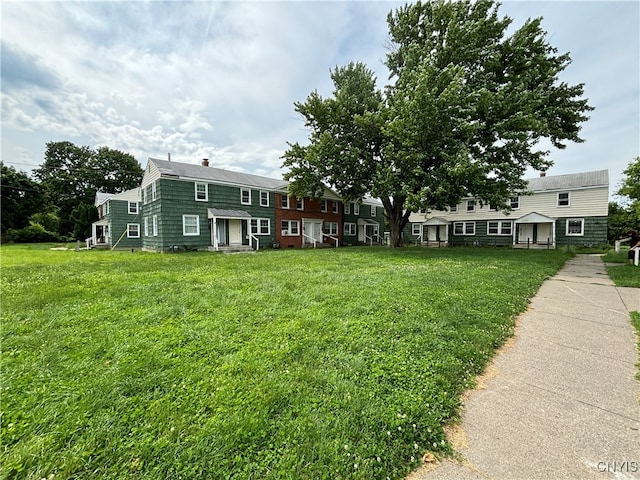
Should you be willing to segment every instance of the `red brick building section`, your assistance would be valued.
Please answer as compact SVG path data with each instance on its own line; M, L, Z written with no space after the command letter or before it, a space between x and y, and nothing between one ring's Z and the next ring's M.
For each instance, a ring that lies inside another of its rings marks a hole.
M284 193L275 193L275 237L281 248L301 248L305 246L313 246L313 238L317 244L327 244L334 247L342 241L342 224L343 204L337 197L333 198L311 199L307 197L300 200L295 197L289 197Z

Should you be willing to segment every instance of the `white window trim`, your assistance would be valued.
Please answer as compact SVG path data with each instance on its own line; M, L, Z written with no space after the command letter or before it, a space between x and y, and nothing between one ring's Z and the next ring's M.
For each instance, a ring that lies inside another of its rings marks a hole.
M298 220L282 220L281 222L281 226L285 223L287 224L287 228L283 228L281 232L282 236L300 236L300 225ZM292 233L292 225L296 226L297 233Z
M284 209L290 209L290 199L288 196L284 195L283 194L281 201L281 208ZM286 199L286 206L283 205L283 200Z
M131 214L138 214L138 202L136 202L128 201L128 213ZM132 211L132 206L136 206L134 208L135 211Z
M487 223L487 235L494 236L512 236L513 232L513 226L511 221L488 220ZM496 223L497 225L497 233L491 233L489 230L489 224ZM510 226L510 233L502 233L503 229L503 225L507 224Z
M516 210L520 209L520 196L515 196L517 197L512 197L510 200L510 205L512 210ZM514 208L513 204L516 203L516 205ZM514 201L515 199L515 203Z
M152 220L152 232L153 236L157 236L158 234L158 226L157 215L153 215Z
M371 205L371 209L370 210L372 219L376 217L376 210L377 210L375 205Z
M333 201L332 204L332 213L339 213L339 205L338 201Z
M195 196L195 201L206 202L208 201L208 185L205 183L199 182L195 182L194 184ZM198 198L198 186L204 186L204 198Z
M157 197L157 193L156 182L153 182L151 185L151 191L152 201L155 201Z
M255 217L250 219L249 225L249 229L252 235L270 235L271 233L271 227L270 229L271 224L270 219L266 218L257 218ZM266 234L265 232L261 232L261 222L263 221L267 221L267 226L268 228ZM253 224L254 220L256 223L256 232L253 231Z
M127 226L127 238L140 238L140 224L134 223L128 223ZM137 227L137 235L131 235L131 232L130 227Z
M265 207L269 207L269 192L267 191L262 191L262 189L259 193L260 197L260 206ZM264 202L263 201L264 196L266 196L266 203Z
M193 215L185 214L182 216L183 236L199 236L200 234L200 228L199 215ZM195 218L196 220L196 231L195 233L186 231L186 219L189 218Z
M330 235L337 236L338 234L338 222L324 222L323 229L323 233ZM325 231L325 226L327 230L327 232L325 232ZM335 226L335 230L334 232L334 228Z
M357 216L359 216L360 212L360 205L356 203L354 203L353 206L353 214Z
M344 205L344 213L346 214L350 214L350 204L349 202L345 202Z
M476 233L475 222L470 222L466 221L468 222L454 222L453 227L453 235L460 236L474 236ZM456 225L462 225L462 233L456 233ZM467 233L467 225L473 225L473 233Z
M301 211L304 210L304 198L297 198L296 196L296 209ZM298 202L300 202L300 206L298 206Z
M326 199L322 199L320 200L321 212L328 212L328 202Z
M241 188L240 189L240 203L243 205L251 205L251 189ZM247 192L248 192L248 201L244 201L244 193Z
M452 213L458 213L458 206L456 205L452 205L450 206L449 207L449 212Z
M146 187L141 189L142 191L142 201L143 205L146 205L147 203L147 189Z
M466 211L467 213L471 213L476 211L476 201L474 200L467 200L466 203Z
M420 223L412 223L412 235L418 236L422 234L422 224Z
M149 236L149 230L148 217L144 217L143 222L144 237L145 236Z
M357 232L356 224L351 222L345 222L343 226L343 234L345 235L354 236L358 233Z
M557 202L556 206L560 208L565 208L570 207L571 203L571 197L570 192L558 192L557 197ZM565 205L561 205L560 202L560 195L562 194L566 194L567 196L567 204Z
M585 222L584 218L567 218L566 221L565 232L566 236L584 236L584 230ZM569 223L571 222L580 222L581 226L581 230L580 233L570 233L569 230Z

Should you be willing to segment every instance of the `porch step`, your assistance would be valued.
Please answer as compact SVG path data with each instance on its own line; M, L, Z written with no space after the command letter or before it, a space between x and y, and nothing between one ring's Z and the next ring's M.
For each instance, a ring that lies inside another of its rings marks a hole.
M223 246L219 246L218 251L225 253L252 253L255 251L253 247L246 245L227 245ZM213 251L213 247L209 247L209 251Z

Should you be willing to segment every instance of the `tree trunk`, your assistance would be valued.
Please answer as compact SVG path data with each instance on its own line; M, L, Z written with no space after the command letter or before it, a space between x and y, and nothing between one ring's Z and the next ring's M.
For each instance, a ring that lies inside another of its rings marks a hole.
M390 229L390 246L393 248L399 248L403 246L402 231L408 220L410 213L409 211L404 212L404 198L392 200L390 199L383 199L383 203L385 210L385 212Z

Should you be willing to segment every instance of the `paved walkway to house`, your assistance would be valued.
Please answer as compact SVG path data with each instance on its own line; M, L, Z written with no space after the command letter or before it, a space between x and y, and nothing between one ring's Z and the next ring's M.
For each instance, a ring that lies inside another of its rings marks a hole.
M461 426L450 435L461 456L460 462L445 460L430 471L425 467L409 476L411 480L460 479L640 479L640 384L635 378L638 360L635 335L629 319L629 311L640 311L640 288L615 288L599 256L579 255L567 263L556 276L546 281L532 300L529 310L520 317L514 338L499 352L478 389L472 391L466 401Z

